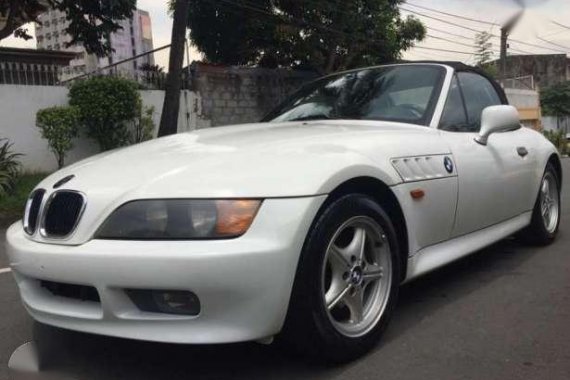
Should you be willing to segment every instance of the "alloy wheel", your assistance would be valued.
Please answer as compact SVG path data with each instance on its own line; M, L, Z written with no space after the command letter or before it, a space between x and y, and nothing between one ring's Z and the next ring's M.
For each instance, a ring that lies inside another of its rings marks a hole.
M392 258L389 242L383 229L373 218L358 216L347 221L338 228L328 246L322 271L323 302L330 320L337 331L346 337L358 337L367 333L378 323L387 305L392 283Z
M559 200L558 187L556 179L550 172L547 172L544 177L541 186L540 200L542 220L543 219L544 226L549 233L554 233L558 225L559 211Z

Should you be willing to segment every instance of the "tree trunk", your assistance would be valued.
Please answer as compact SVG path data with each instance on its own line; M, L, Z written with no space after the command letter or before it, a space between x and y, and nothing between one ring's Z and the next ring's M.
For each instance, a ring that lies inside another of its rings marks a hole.
M180 104L180 95L182 76L182 69L184 53L184 46L186 34L186 30L189 13L190 0L176 0L174 7L174 14L169 61L169 70L166 81L164 102L162 112L158 136L164 136L178 133L177 132L178 116Z
M64 166L65 153L57 152L56 155L58 163L58 169L62 169Z

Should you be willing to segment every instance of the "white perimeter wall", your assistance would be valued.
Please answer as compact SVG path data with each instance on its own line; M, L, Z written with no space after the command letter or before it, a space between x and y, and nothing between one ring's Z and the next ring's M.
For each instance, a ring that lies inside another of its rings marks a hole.
M67 95L68 91L67 87L47 86L0 85L0 138L9 138L14 144L14 151L25 155L21 159L25 171L32 172L51 172L57 169L57 163L54 155L50 151L46 140L42 138L39 130L35 125L36 114L39 109L67 104ZM209 122L201 118L201 101L195 93L188 91L184 91L181 96L178 131L183 132L192 130L201 127L209 127ZM97 144L92 140L83 135L74 141L74 147L68 154L66 158L66 165L95 154L99 152ZM140 91L144 106L154 106L153 119L156 127L155 136L160 121L164 92L155 90Z
M518 108L536 108L540 107L539 95L537 91L531 90L518 89L514 89L506 88L505 92L510 104Z

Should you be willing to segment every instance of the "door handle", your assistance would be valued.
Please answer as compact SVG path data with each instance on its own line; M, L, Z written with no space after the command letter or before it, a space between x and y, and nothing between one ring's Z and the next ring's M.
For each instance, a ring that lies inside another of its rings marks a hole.
M528 150L524 147L517 147L517 152L520 157L524 157L528 155Z

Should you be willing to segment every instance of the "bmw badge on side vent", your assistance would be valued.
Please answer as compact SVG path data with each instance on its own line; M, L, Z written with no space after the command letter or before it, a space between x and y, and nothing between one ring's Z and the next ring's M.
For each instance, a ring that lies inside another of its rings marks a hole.
M452 160L447 155L444 159L444 166L447 172L451 174L453 171L454 170L454 166Z

